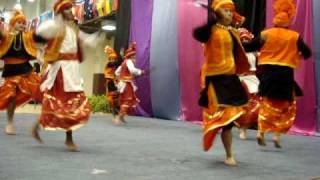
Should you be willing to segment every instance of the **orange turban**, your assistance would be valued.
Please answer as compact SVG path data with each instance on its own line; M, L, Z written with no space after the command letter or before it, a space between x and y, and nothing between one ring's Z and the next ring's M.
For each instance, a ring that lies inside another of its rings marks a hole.
M17 23L15 22L22 21L26 24L27 23L27 19L26 18L21 11L16 10L13 16L10 20L9 25L10 28L14 28L15 25Z
M211 8L215 11L222 7L229 7L233 9L235 9L234 6L234 4L232 0L214 0L211 5Z
M73 7L73 5L72 0L56 0L56 1L53 7L54 13L56 13L56 14L60 13L65 10Z
M275 15L274 19L273 20L273 24L276 26L284 27L288 27L291 23L296 14L296 6L293 2L292 0L275 0L273 4L273 8Z
M136 44L134 41L126 51L125 56L125 58L129 58L135 55L136 55Z
M111 46L106 46L104 51L108 56L109 59L116 59L117 57L117 55L113 48L109 47Z

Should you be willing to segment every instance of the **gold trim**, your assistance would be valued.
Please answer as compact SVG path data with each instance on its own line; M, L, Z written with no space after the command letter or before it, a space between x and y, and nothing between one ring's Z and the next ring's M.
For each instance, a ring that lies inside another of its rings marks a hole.
M212 126L209 128L204 132L204 136L205 136L211 131L217 128L225 126L229 124L237 119L244 114L244 111L243 111L241 112L240 112L235 115L227 121L226 122L219 125L213 126Z
M10 48L12 44L14 39L14 35L11 33L10 33L7 32L3 34L3 36L0 40L0 58L1 58L7 53Z
M36 44L33 38L33 33L31 32L23 32L22 36L23 40L24 46L28 54L34 57L38 56L37 55L37 49Z
M273 65L286 66L296 69L298 66L292 64L279 62L263 62L259 61L261 62L257 64L262 65Z

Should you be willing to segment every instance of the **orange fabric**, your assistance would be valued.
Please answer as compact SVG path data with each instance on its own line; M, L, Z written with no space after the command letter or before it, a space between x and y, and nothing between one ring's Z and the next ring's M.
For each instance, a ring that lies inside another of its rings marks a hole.
M33 33L31 32L23 32L22 34L22 38L24 46L28 54L34 57L36 57L36 52L37 52L36 48L36 44L34 40L33 39ZM4 56L8 51L12 45L13 41L14 41L15 35L11 32L5 32L0 42L0 58Z
M244 113L240 118L235 121L235 123L238 127L243 128L249 128L258 123L258 118L260 103L260 97L256 95L252 94L249 94L249 100L247 105L243 107Z
M234 10L234 4L232 0L213 0L211 6L211 8L215 11L222 7L223 6L227 6L225 5L233 7Z
M17 107L35 98L39 86L40 78L36 73L32 72L32 73L26 75L22 75L10 77L5 78L5 82L3 86L0 87L0 110L2 110L6 109L9 102L13 98L15 98Z
M34 56L32 57L36 57L37 55L37 50L36 43L33 38L33 32L24 32L22 35L24 46L29 55Z
M55 5L54 3L53 9L55 13L60 13L64 10L72 7L73 5L71 0L56 0Z
M119 93L115 91L111 91L113 92L108 92L106 93L107 99L111 107L116 108L119 106L118 97L119 97Z
M106 65L104 73L105 77L106 78L115 79L115 75L116 67L109 67L107 66L109 62L115 62L117 57L117 55L114 49L108 46L106 46L104 51L108 57L107 65Z
M131 57L136 55L136 43L134 42L132 43L131 43L129 48L127 49L125 54L125 58L131 58Z
M108 57L109 60L115 60L117 57L117 55L114 49L109 46L106 46L104 50L104 51Z
M27 19L26 18L21 11L16 10L13 15L9 22L9 26L10 30L12 30L17 22L20 21L21 21L26 24L27 23Z
M59 36L48 42L48 43L45 49L44 60L47 63L55 62L55 61L59 60L59 51L65 36L65 30L63 36Z
M127 82L123 93L121 93L119 98L120 100L120 114L129 114L130 110L138 104L139 102L138 98L137 98L132 85L130 82Z
M5 64L21 64L26 62L29 61L25 59L15 58L11 57L13 58L5 58L3 59Z
M106 67L104 72L105 78L115 79L115 72L116 68L112 67Z
M59 55L58 59L67 60L78 60L79 58L78 54L74 53L59 53Z
M244 50L242 46L240 41L239 36L236 30L232 30L228 31L228 30L216 25L212 27L212 34L210 39L205 45L205 58L206 68L205 72L206 76L218 75L223 74L231 74L248 72L250 67ZM233 42L230 32L236 39L235 45L236 43L238 47L235 56L233 53Z
M129 60L125 60L123 63L122 61L121 67L121 71L118 79L121 81L124 81L129 82L133 81L133 77L128 68L126 64L127 63L125 62Z
M291 102L287 101L271 99L267 98L263 98L262 102L261 103L261 107L259 112L258 125L259 131L263 132L264 133L269 132L286 133L292 126L294 122L296 115L296 101Z
M62 59L59 58L60 54L59 52L64 39L66 34L66 30L64 28L63 33L63 34L49 41L45 49L44 60L47 63L51 63ZM79 29L74 23L69 25L71 26L71 27L75 32L78 38ZM82 62L82 55L80 49L81 51L79 44L78 45L78 52L77 56L80 62L81 60Z
M235 107L231 106L227 107L219 107L218 105L216 96L212 84L209 85L208 94L209 105L208 108L203 109L203 145L204 150L207 151L211 148L216 135L220 128L227 125L231 123L241 116L244 112L243 108L241 107Z
M293 19L296 14L296 7L295 3L291 0L275 0L273 4L273 8L275 16L273 20L273 24L276 26L281 27L288 27L291 23Z
M42 102L42 108L41 115L39 119L40 126L46 130L62 130L64 131L75 130L81 127L86 124L89 118L90 112L90 104L88 99L83 92L64 92L63 77L61 68L58 73L52 89L44 92Z
M300 57L297 45L298 37L299 39L299 34L296 32L288 29L280 28L272 28L270 29L262 32L262 34L265 38L266 39L264 44L260 52L259 61L259 65L263 65L267 64L274 65L289 66L287 67L295 68L299 67L300 63Z

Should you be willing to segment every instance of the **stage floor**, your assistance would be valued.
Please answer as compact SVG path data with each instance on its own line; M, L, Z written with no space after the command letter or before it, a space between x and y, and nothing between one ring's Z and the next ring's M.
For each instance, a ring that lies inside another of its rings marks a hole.
M320 177L320 138L288 135L283 137L283 149L278 150L273 147L270 136L267 136L268 144L267 148L260 148L255 141L255 131L249 131L249 140L245 141L240 140L237 135L237 129L234 129L234 151L238 163L237 167L228 167L223 164L224 153L220 138L216 138L215 148L206 153L202 151L201 141L202 133L200 126L182 122L161 120L138 117L128 117L128 123L125 127L113 126L110 115L92 115L88 125L75 132L74 137L81 152L68 152L64 145L64 132L47 132L41 131L41 135L46 144L41 145L36 143L30 136L30 129L38 114L17 114L14 119L18 132L16 136L6 136L3 131L6 120L5 113L0 113L0 180L120 180L226 180L308 180Z

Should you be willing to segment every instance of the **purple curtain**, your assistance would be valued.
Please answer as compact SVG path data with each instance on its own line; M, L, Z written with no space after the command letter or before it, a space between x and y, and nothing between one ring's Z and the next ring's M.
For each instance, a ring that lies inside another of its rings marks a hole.
M147 73L143 76L137 78L136 81L138 88L137 95L140 100L141 101L139 105L135 110L138 115L147 116L152 116L152 109L150 87L150 76L148 72L150 65L150 45L152 24L153 0L131 0L131 17L130 38L130 42L137 42L137 58L136 63L138 68L144 69Z
M316 130L316 104L315 79L314 62L312 57L307 61L303 61L300 67L295 72L295 78L298 83L304 91L304 96L299 98L298 97L297 105L298 111L296 120L291 132L296 133L308 135L314 135ZM291 29L298 31L306 43L312 48L313 44L313 27L312 4L312 0L296 0L297 10L296 18L294 20ZM272 20L274 16L272 10L272 6L273 0L267 0L267 27L272 27Z
M178 55L179 67L181 98L181 115L180 119L187 121L201 121L201 109L198 104L198 101L200 89L200 74L201 66L204 60L203 51L201 44L192 38L192 32L194 28L206 22L207 18L207 11L203 8L196 7L193 0L178 0ZM207 3L207 0L202 1Z

